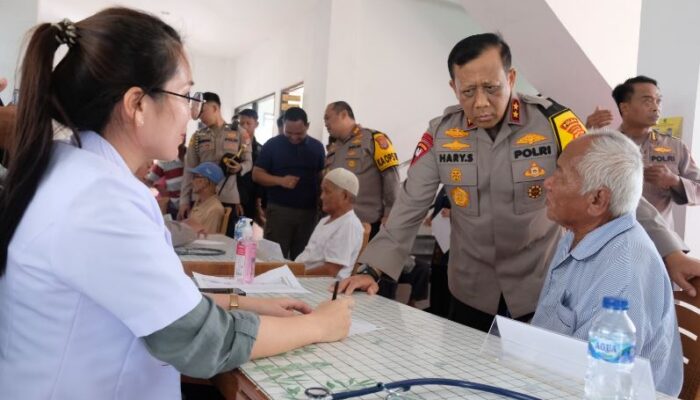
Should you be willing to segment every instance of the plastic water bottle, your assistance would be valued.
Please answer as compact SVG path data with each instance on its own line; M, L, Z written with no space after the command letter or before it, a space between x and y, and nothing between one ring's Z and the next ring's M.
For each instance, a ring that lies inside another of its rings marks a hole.
M603 302L603 310L595 319L589 332L588 357L588 367L585 379L585 398L598 400L605 399L616 400L633 399L633 392L632 371L634 362L636 339L636 328L626 313L630 305L626 299L614 297L604 297Z
M252 283L255 275L255 265L257 245L256 241L253 239L243 239L242 242L244 250L244 256L245 258L243 266L243 283Z
M239 236L236 238L236 254L235 261L234 278L242 281L245 273L246 250L244 244L245 240L253 240L252 220L248 218L242 217L236 224L234 236Z
M250 218L244 217L240 217L236 223L234 229L234 241L238 241L242 238L243 232L246 228L246 226L250 228L252 233L252 227L251 225L252 221Z

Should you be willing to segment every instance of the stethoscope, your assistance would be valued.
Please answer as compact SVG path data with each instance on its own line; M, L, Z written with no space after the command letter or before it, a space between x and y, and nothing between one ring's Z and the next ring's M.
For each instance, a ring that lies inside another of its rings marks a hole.
M378 383L374 386L355 390L351 390L338 393L333 393L328 389L324 387L315 387L307 388L304 392L308 399L323 400L332 400L347 399L381 392L383 391L387 393L386 400L397 400L403 398L402 393L407 392L414 386L435 385L461 387L467 389L486 392L496 394L508 398L523 400L539 400L538 398L510 390L501 388L494 386L467 381L454 379L434 378L419 378L385 383Z

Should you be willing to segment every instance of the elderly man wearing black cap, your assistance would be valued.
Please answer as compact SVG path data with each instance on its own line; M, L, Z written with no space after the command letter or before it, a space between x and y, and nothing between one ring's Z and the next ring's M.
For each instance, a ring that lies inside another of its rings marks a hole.
M313 232L303 252L294 261L304 263L308 271L312 270L316 273L321 273L336 276L340 279L350 276L362 244L363 232L363 225L353 210L353 203L359 191L359 182L355 174L344 168L336 168L326 174L321 185L321 194L322 210L329 215L320 220Z
M205 92L203 96L205 103L199 116L200 121L206 126L194 133L189 143L185 159L185 170L183 176L178 219L185 219L189 214L192 202L192 176L191 169L204 162L212 162L222 165L225 178L218 188L217 193L220 200L225 207L230 207L235 211L231 214L233 219L242 214L242 209L237 184L236 174L240 173L244 174L252 169L251 147L249 143L249 138L240 131L232 130L225 122L221 113L221 103L218 95L210 92ZM231 234L235 223L229 223Z

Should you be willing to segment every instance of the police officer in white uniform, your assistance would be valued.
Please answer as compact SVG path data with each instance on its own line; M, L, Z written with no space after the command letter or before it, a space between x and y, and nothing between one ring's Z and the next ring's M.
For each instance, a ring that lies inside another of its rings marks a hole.
M358 260L370 266L361 270L365 274L349 278L340 285L348 292L358 288L376 291L380 272L390 279L398 279L402 264L410 250L417 230L440 184L444 185L451 204L451 240L448 281L452 299L450 319L487 331L495 314L527 320L532 316L543 282L543 278L554 248L561 234L560 228L546 217L543 180L555 171L557 154L572 140L586 132L584 126L571 111L545 98L519 95L511 91L516 80L508 45L496 34L481 34L466 38L455 46L448 59L451 86L461 105L446 108L445 114L431 121L415 152L411 167L384 229L369 244ZM668 263L678 257L685 262L684 245L676 235L668 229L651 205L643 201L637 215Z
M18 142L9 165L7 189L0 193L0 399L180 399L180 373L203 378L235 368L250 359L275 354L317 341L332 341L344 337L349 330L351 301L347 299L322 304L314 314L304 302L286 299L267 300L225 295L202 296L185 273L173 249L156 201L145 186L132 175L146 160L175 158L191 112L199 110L201 98L188 94L192 84L191 71L178 34L158 18L129 9L110 8L76 23L41 24L33 31L23 63L17 119ZM52 118L75 131L71 143L53 141ZM69 46L65 56L53 69L54 52L62 44ZM294 309L309 315L294 315Z

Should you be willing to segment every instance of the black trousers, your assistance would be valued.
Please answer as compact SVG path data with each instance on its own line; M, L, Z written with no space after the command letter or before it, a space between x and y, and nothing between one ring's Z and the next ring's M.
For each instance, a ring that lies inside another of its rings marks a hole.
M434 249L430 270L430 307L424 311L446 318L448 318L449 314L452 297L449 291L447 279L447 271L449 259L449 252L444 254L436 242Z
M222 203L223 206L231 208L232 210L229 216L229 220L227 228L225 235L231 238L234 238L235 226L239 218L237 214L236 204L226 203Z
M402 272L399 278L398 282L390 279L384 279L380 280L378 294L389 299L395 299L398 286L398 284L405 283L412 285L409 300L414 301L419 301L427 299L428 295L430 276L430 268L428 264L416 258L414 268L408 273Z
M273 203L268 203L266 211L267 215L267 220L264 230L264 238L279 243L283 254L288 260L294 260L304 249L318 221L318 212L316 208L310 209L300 209L283 206Z
M478 310L467 305L452 296L448 318L453 321L460 323L485 332L489 331L495 316ZM510 314L507 307L504 297L501 295L498 306L497 315L505 316L510 318ZM534 312L514 319L519 321L526 322L533 318Z
M371 224L370 225L370 233L368 238L370 238L367 240L372 240L373 237L379 232L381 225L381 218L380 220Z

